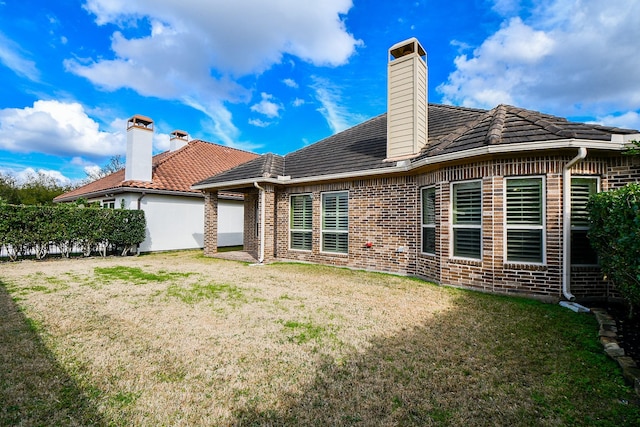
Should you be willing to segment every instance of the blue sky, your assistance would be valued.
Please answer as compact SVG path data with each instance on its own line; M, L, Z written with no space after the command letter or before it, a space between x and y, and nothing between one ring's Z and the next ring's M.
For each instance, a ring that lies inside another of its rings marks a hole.
M114 155L126 152L126 120L136 113L151 117L155 123L154 152L168 150L170 132L176 129L186 130L192 137L261 153L286 154L386 111L386 68L388 47L413 36L426 48L429 71L429 102L488 108L504 103L570 118L640 130L640 0L423 0L415 1L329 0L0 0L0 172L20 176L41 171L67 183L86 178L86 171L104 164Z

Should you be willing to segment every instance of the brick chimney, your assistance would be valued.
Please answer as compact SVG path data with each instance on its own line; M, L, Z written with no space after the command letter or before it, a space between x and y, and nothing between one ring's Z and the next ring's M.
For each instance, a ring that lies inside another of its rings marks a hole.
M152 182L152 152L153 130L153 122L150 118L139 115L135 115L127 121L127 147L125 169L125 180L143 181Z
M425 51L415 37L393 45L389 50L388 61L388 100L387 123L387 161L398 161L416 157L427 143L428 133L427 68Z
M174 130L170 135L170 152L175 151L187 145L189 141L187 132L180 130Z

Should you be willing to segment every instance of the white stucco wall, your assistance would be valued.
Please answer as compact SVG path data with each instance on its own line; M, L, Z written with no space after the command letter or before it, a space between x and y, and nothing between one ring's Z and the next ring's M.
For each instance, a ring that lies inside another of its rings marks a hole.
M146 238L140 246L140 251L145 252L184 249L202 248L204 244L204 202L202 198L147 194L140 200L140 208L145 211L146 223ZM242 201L220 199L218 209L219 222L218 239L218 246L234 246L243 244L243 224L244 218ZM124 199L124 207L128 209L137 209L139 194L130 193L116 196L115 204L116 208L120 208Z

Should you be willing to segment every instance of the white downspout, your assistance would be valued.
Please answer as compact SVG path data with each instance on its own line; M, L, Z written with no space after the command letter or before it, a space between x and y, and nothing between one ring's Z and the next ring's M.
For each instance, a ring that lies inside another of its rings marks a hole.
M264 256L265 224L266 207L265 204L265 189L261 187L257 182L254 182L254 187L260 191L260 202L261 206L260 219L260 246L259 257L258 261L261 265L264 261Z
M571 233L571 173L570 168L582 160L587 156L587 149L580 146L577 156L568 162L563 168L563 256L563 270L562 291L565 298L570 301L574 301L575 297L570 291L571 269L570 263L571 255L570 239Z

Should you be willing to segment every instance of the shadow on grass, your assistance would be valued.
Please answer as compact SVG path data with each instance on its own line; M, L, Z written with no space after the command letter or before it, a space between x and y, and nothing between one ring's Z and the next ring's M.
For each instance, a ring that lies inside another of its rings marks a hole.
M302 390L281 397L277 409L255 402L234 411L234 425L325 425L514 426L567 425L640 426L640 411L631 388L625 385L615 364L605 356L597 338L595 322L590 315L574 313L560 307L524 300L467 293L456 298L455 307L437 315L420 326L390 336L373 339L368 350L352 354L338 361L325 356L312 383Z
M0 280L0 425L5 426L21 425L26 426L68 426L72 425L91 426L106 426L98 411L89 401L75 382L56 361L54 356L43 343L37 332L37 326L21 312L7 291L4 284Z

